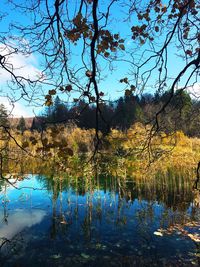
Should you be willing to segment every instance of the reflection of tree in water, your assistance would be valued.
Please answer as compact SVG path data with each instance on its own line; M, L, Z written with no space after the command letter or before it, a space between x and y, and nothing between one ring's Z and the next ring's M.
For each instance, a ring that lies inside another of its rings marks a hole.
M63 234L66 233L66 229L69 225L69 221L66 220L65 212L63 210L63 178L60 176L55 177L51 175L50 177L40 176L38 176L38 179L43 182L46 188L49 192L51 196L52 206L52 211L50 231L50 238L55 240L58 233L59 235L59 231L63 232Z
M152 228L155 222L155 218L158 218L158 224L164 229L177 224L196 220L199 216L197 207L191 204L193 198L190 185L186 178L179 176L173 177L172 173L170 177L159 175L154 179L144 180L134 180L126 175L114 177L110 175L104 176L95 172L91 172L87 174L74 176L65 174L60 174L38 175L37 178L48 191L52 201L52 210L50 227L48 233L51 238L55 248L59 240L66 241L70 244L70 240L90 247L94 246L100 248L105 237L105 233L102 229L102 225L106 225L107 229L115 229L119 232L125 232L131 224L138 241L139 246L151 247L153 242L152 238L153 232ZM111 246L112 241L108 241L107 246ZM158 217L157 210L160 208ZM121 246L121 241L117 245Z
M53 240L56 236L56 231L57 233L56 228L56 204L59 192L58 188L57 187L57 182L53 180L52 187L52 223L50 229L50 235Z
M7 184L5 184L1 189L2 194L1 201L3 208L3 216L2 223L7 225L8 223L8 204L9 200L7 196ZM10 240L5 237L1 237L0 240L0 252L2 248L9 243L10 243ZM0 255L0 259L1 261L1 257Z
M2 196L1 200L3 207L3 222L6 224L8 224L8 214L9 216L8 211L8 206L9 200L7 194L7 184L5 184L4 189L2 191L3 198Z
M0 249L0 262L3 267L5 263L6 264L8 260L16 256L20 253L21 253L24 248L24 240L23 235L22 233L18 233L11 239L10 240L5 238L1 241L3 241L1 246Z
M84 209L85 214L82 224L82 229L86 239L91 240L91 231L93 220L99 220L100 223L103 217L109 217L111 212L112 208L116 209L117 215L114 222L119 225L126 224L127 219L123 211L133 204L136 199L140 204L140 217L142 222L153 220L154 215L155 205L163 204L165 208L160 219L161 224L165 225L167 220L173 223L181 221L185 221L185 216L194 216L193 208L191 214L186 212L192 202L192 193L188 182L187 181L182 184L183 180L181 176L172 183L172 177L169 178L172 185L167 186L167 178L151 181L148 183L142 181L134 182L129 179L127 180L122 177L103 177L99 175L95 177L90 176L86 177L65 177L61 176L55 177L44 177L42 178L48 189L52 191L52 219L51 236L55 237L56 233L56 228L69 227L72 222L79 220L80 209ZM109 191L111 197L107 200L100 192L108 193ZM76 198L71 201L69 192L72 190ZM85 197L84 203L79 203L78 197ZM62 194L68 191L67 202ZM143 208L143 201L149 203L147 209L146 204ZM171 213L167 212L168 208L172 209ZM106 205L106 201L111 201ZM60 208L56 208L58 204ZM106 208L108 205L109 209Z

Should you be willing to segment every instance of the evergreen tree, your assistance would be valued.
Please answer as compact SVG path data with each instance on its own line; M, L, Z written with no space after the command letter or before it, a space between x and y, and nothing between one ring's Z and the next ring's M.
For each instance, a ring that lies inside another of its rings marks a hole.
M119 126L121 130L126 128L126 122L125 115L126 117L125 105L124 98L122 97L120 97L117 102L117 105L115 110L114 125L114 126L118 128Z
M53 109L51 117L53 122L59 122L57 123L65 121L66 123L68 116L68 111L67 107L63 104L59 97L57 96L55 99L53 107Z
M10 125L8 117L8 113L4 105L2 104L0 104L0 142L0 153L1 161L4 162L4 160L7 160L9 151L9 143L10 137L7 131L7 129Z
M26 126L24 117L22 116L19 121L18 125L17 126L17 130L21 131L22 135L26 129Z
M46 127L46 118L42 117L34 117L32 122L31 129L30 127L31 131L37 130L36 131L40 132L44 130Z
M9 124L8 113L4 105L2 104L0 104L0 127L9 127L10 123Z

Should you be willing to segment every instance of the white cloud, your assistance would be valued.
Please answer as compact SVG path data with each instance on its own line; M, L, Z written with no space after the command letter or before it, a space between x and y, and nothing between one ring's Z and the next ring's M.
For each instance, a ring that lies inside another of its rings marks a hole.
M187 88L187 92L190 94L191 98L200 98L200 83L197 83L192 86L190 86Z
M41 73L41 72L37 66L38 64L37 58L32 54L27 55L23 55L23 54L19 52L15 52L14 49L8 47L4 45L0 45L0 54L5 57L5 66L16 75L24 77L28 79L36 79ZM4 84L8 81L11 80L11 74L7 71L1 67L0 72L0 84Z
M25 117L29 117L33 116L33 113L30 107L27 107L18 102L16 102L12 103L9 99L10 98L4 97L0 97L0 104L3 104L8 112L8 115L11 117L21 117L21 116Z
M38 79L39 75L41 75L41 71L39 69L38 64L38 58L33 54L25 55L20 52L16 51L11 47L16 47L18 43L13 43L9 43L10 47L0 43L0 55L5 57L5 66L17 76L21 76L25 78L33 80ZM9 116L16 117L29 117L34 116L32 109L28 104L22 101L14 101L14 99L20 99L22 91L20 90L15 90L11 88L12 84L11 82L9 87L7 86L7 82L11 81L11 74L0 66L0 104L4 104L7 110L8 110ZM33 94L32 89L26 88L26 92L31 95ZM13 99L13 102L10 100Z
M9 217L9 222L6 226L6 224L1 224L0 229L0 237L3 238L11 239L12 238L17 234L24 230L26 227L30 228L35 225L41 223L41 222L44 218L46 214L46 211L40 210L27 211L25 210L15 210ZM1 246L1 242L0 240L0 244Z

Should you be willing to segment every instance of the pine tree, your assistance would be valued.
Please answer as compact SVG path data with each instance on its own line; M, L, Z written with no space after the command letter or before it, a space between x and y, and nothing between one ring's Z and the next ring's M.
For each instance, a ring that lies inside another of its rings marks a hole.
M2 104L0 104L0 142L0 156L2 163L7 162L8 155L9 151L9 143L10 137L7 131L10 125L8 117L8 113L4 105Z
M55 99L53 109L52 117L54 122L58 122L58 123L63 121L67 121L67 115L68 111L67 107L66 107L58 96Z
M2 104L0 104L0 127L9 127L8 113L4 105Z
M19 121L18 125L17 126L17 130L21 131L22 135L26 129L26 126L24 117L22 116Z

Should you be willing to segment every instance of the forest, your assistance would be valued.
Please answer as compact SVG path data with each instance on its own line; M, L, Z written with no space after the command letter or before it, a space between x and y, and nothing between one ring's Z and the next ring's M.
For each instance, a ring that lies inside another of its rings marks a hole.
M151 124L157 111L158 111L170 96L170 92L166 92L162 94L145 94L141 96L137 96L131 92L114 101L107 101L101 104L100 108L102 116L99 120L99 129L102 133L107 134L113 129L118 129L124 131L128 130L133 124L139 122L145 125L147 124ZM96 124L95 115L95 105L91 104L90 105L86 102L82 100L72 104L66 103L57 96L52 106L45 108L33 121L31 128L33 130L38 130L45 129L50 124L64 124L70 122L75 124L79 127L85 129L95 129ZM200 103L197 99L192 99L189 93L183 90L177 90L173 99L165 111L161 116L161 131L168 133L172 133L177 131L181 131L186 135L190 137L199 137L199 131L198 127L200 118L199 109Z

